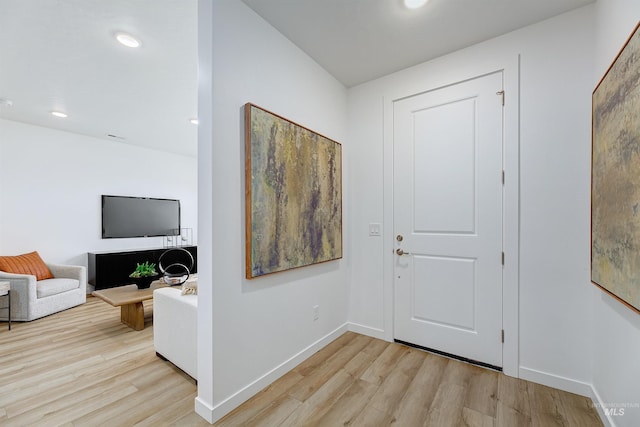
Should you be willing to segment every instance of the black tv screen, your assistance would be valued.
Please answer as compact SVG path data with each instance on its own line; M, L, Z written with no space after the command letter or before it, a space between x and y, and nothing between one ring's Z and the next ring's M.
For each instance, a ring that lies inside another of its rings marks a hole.
M121 196L102 195L102 238L119 238L165 236L180 235L180 200Z

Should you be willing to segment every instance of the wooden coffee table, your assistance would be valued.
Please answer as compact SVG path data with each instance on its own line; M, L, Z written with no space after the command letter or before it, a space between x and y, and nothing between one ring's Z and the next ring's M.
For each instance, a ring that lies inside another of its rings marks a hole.
M144 312L143 301L148 300L153 298L153 291L159 288L166 287L169 285L159 280L155 280L148 289L138 289L135 284L100 290L92 292L92 295L101 299L115 307L121 306L121 322L135 330L139 331L144 329Z

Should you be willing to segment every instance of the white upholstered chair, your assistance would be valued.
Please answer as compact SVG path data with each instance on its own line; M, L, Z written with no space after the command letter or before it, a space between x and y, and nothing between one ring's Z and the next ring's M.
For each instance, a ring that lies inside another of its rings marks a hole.
M0 270L0 281L10 281L11 315L11 321L30 321L82 304L86 302L86 289L87 281L86 268L82 266L61 265L46 263L54 278L37 281L35 275L10 273ZM0 312L0 320L7 320L6 309Z

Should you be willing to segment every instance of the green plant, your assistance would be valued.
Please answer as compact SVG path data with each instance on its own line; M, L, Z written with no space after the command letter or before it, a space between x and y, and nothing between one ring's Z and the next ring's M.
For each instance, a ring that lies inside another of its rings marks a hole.
M159 273L155 270L156 264L154 263L150 263L147 261L141 264L138 262L135 271L130 274L129 277L134 278L155 276Z

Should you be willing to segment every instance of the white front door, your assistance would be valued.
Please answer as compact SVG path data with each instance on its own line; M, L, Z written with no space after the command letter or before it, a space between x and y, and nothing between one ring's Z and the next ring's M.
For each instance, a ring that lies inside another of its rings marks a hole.
M403 341L497 367L502 367L502 148L503 134L502 73L498 72L402 99L394 102L394 231L395 237L394 298L394 339Z

